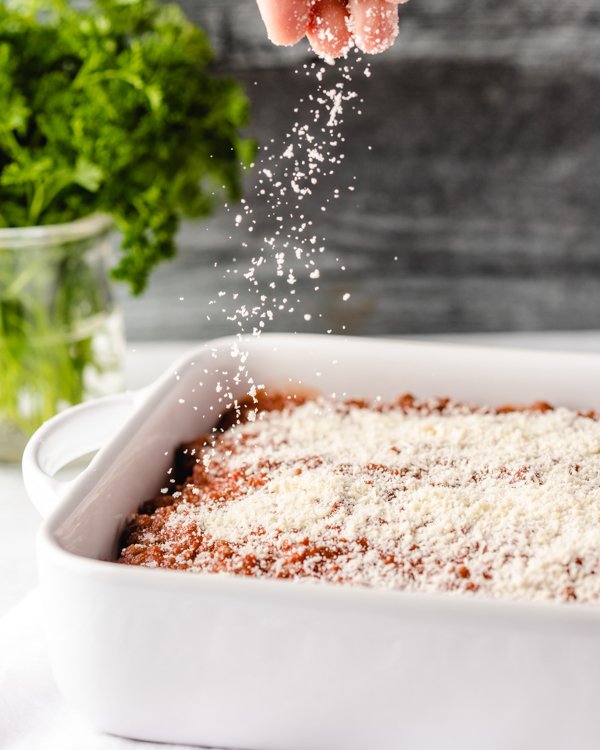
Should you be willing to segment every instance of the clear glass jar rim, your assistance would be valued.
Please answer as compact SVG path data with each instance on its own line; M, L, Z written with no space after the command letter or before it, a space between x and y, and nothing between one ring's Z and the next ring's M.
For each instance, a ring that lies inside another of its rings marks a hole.
M83 218L61 224L0 228L0 249L15 249L21 246L31 247L36 245L55 244L66 242L72 242L84 239L107 232L114 226L113 220L109 215L101 213L95 213Z

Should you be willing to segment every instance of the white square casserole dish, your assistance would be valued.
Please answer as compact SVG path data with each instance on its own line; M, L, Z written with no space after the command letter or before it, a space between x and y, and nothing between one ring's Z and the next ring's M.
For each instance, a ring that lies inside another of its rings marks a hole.
M38 556L51 658L57 682L68 700L103 731L140 739L261 750L443 750L597 749L600 741L600 714L595 701L600 682L600 607L521 603L217 576L122 566L109 562L125 518L158 489L178 443L193 438L215 423L219 410L215 385L224 384L238 371L229 338L194 349L147 391L76 407L51 421L32 438L24 458L24 476L30 496L42 510L58 498L38 537ZM600 409L600 357L320 336L272 335L245 341L248 369L255 382L276 389L310 388L340 396L391 398L408 391L420 396L448 395L474 403L528 403L543 400L577 409ZM100 444L119 423L120 427L78 479L64 486L50 478L62 463Z

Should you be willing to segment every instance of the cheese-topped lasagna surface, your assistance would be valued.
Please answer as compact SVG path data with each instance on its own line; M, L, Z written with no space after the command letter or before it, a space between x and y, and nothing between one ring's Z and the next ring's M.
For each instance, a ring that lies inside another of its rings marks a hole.
M585 414L540 403L527 407L480 408L442 399L419 401L408 395L390 403L260 396L247 400L223 419L213 432L179 448L174 472L158 497L145 503L129 521L121 539L120 563L142 566L283 579L300 579L411 591L454 592L498 598L600 602L600 423L593 413Z

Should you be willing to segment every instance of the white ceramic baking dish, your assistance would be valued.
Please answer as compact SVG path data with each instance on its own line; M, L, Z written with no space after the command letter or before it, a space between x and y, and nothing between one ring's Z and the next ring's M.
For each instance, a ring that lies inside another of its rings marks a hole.
M24 458L24 476L32 500L48 517L38 538L38 554L50 653L57 681L70 703L106 732L142 739L260 750L545 750L596 750L600 745L600 608L487 601L448 595L420 595L302 583L255 580L119 566L109 561L126 516L162 485L176 445L213 425L219 410L215 385L231 379L239 362L231 356L231 340L219 340L193 350L148 390L77 407L53 419L32 438ZM276 388L308 387L343 396L391 397L408 390L421 396L447 395L477 403L525 403L542 400L575 408L600 409L600 357L330 337L275 335L247 341L248 369L255 381ZM76 480L62 485L51 477L62 463L103 444L95 460Z

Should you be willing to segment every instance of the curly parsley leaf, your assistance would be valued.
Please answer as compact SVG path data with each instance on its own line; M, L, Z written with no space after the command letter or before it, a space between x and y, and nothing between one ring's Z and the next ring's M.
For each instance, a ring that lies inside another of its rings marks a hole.
M121 257L113 275L129 283L135 294L143 291L153 266L175 254L174 239L181 217L210 215L220 191L234 199L240 196L242 167L252 160L253 143L239 134L248 120L248 101L238 83L211 73L212 50L204 33L188 21L179 7L173 4L161 5L155 0L95 0L83 10L64 0L14 0L0 5L0 226L23 226L67 222L100 210L111 215L123 236Z

